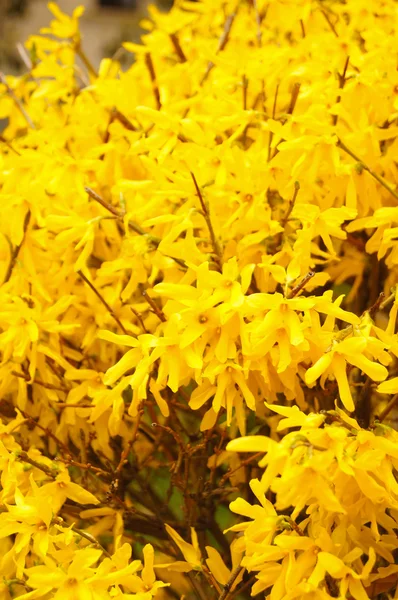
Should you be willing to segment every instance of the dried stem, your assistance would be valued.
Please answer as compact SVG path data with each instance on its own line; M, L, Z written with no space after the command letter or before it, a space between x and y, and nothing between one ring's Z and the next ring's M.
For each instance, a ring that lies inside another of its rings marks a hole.
M44 388L59 391L66 393L68 393L69 390L67 388L58 386L48 383L42 381L37 379L31 381L29 375L25 373L20 373L12 369L11 373L15 376L25 380L27 382L31 385L35 384L44 387Z
M86 186L85 190L90 197L101 205L119 220L123 222L124 215L115 207L102 198L101 196L90 187ZM133 231L139 235L147 236L149 242L157 248L161 242L161 238L158 237L146 232L139 225L133 221L129 220L128 223L128 227ZM176 262L180 267L186 268L186 265L184 261L178 258L170 256L170 258Z
M160 321L165 322L167 320L162 310L158 307L154 301L148 294L146 291L143 291L142 294L145 299L152 309L153 313L158 317Z
M157 109L160 110L162 105L160 97L160 93L156 76L156 74L153 63L150 53L145 54L145 63L148 69L150 77L155 98L156 104Z
M350 156L361 165L362 169L366 170L369 174L381 184L394 198L398 200L398 193L394 190L376 173L366 164L352 151L344 144L339 137L337 145L340 148Z
M314 277L315 273L313 272L308 272L303 278L300 283L293 288L288 296L288 299L294 298L305 286L312 277Z
M3 281L3 285L9 281L11 277L13 270L19 255L21 249L25 239L27 230L29 225L31 214L29 209L25 216L24 224L23 229L23 238L20 244L16 246L12 249L10 261L8 268Z
M375 303L369 308L367 312L368 312L371 318L373 318L376 313L381 307L385 298L385 293L381 292L378 297Z
M30 458L27 453L23 451L19 451L17 454L17 458L31 465L45 473L48 476L54 480L57 474L57 473L45 464L38 462L33 459Z
M261 22L261 18L258 9L257 0L252 0L252 5L255 13L256 27L256 34L258 46L261 47L262 45L262 41Z
M281 225L284 229L285 228L296 201L298 193L300 189L300 185L298 181L297 180L294 184L295 187L293 195L288 208L285 215L281 221Z
M295 107L298 97L301 85L300 83L295 83L292 90L290 102L287 113L288 115L292 115L294 111Z
M216 51L216 55L223 50L228 42L230 34L231 29L234 21L238 11L234 11L234 12L227 16L222 33L219 40L218 47ZM200 85L203 85L207 79L210 73L214 67L214 62L210 61L207 66L206 72L205 73L200 81Z
M144 413L144 408L139 408L137 416L133 429L132 434L130 441L126 445L122 453L118 464L114 474L114 477L111 483L110 489L110 493L113 494L117 491L122 470L127 461L128 456L136 440L142 416Z
M273 105L272 112L272 119L275 120L277 102L279 90L279 83L278 83L275 90ZM271 148L273 137L273 133L271 130L269 134L268 147L268 163L271 159Z
M329 16L325 10L321 9L321 13L322 13L330 28L336 37L338 38L339 36L337 31Z
M342 75L339 74L339 86L340 92L342 91L345 85L346 81L346 76L349 62L350 58L348 55L346 59L344 66ZM336 115L332 115L332 123L335 127L336 126L338 119L339 114L334 114ZM338 96L336 103L339 104L341 101L341 92Z
M259 452L248 458L242 461L239 466L233 469L229 469L223 476L220 480L219 485L219 487L223 487L229 477L233 474L242 468L246 466L252 462L260 458L264 455L264 452Z
M389 402L378 418L378 421L381 422L385 419L398 402L398 394L395 394Z
M9 149L19 156L21 156L21 153L12 146L12 144L1 135L0 136L0 141L6 145Z
M106 301L100 293L95 287L81 271L76 272L90 288L95 294L108 311L109 313L118 325L124 334L128 333L124 326L114 312L110 305Z
M244 568L239 565L239 566L235 568L232 572L230 577L228 581L225 585L222 592L219 597L218 600L226 600L232 588L235 581L244 569Z
M71 456L70 450L68 446L64 443L48 428L42 425L34 418L21 409L20 410L22 416L33 425L41 430L58 445L58 447L63 449L67 457L70 458Z
M23 105L21 100L17 97L14 91L7 82L6 78L2 72L0 72L0 81L6 88L7 92L12 99L23 116L28 125L33 129L36 129L35 125Z
M83 63L87 69L90 75L96 78L98 77L98 73L87 56L84 52L79 42L74 47L74 49L76 53L82 61Z
M396 295L396 290L394 289L390 295L383 301L381 303L379 308L382 310L395 299Z
M187 62L187 59L183 51L176 33L172 33L171 35L170 33L170 39L171 41L175 51L179 58L182 63Z
M130 309L140 324L142 329L143 329L144 333L149 333L146 327L141 314L132 307L130 305Z
M191 172L191 176L195 185L196 193L199 199L204 217L208 228L214 252L216 258L218 263L219 270L221 270L222 264L222 253L221 248L215 234L210 217L209 208L203 197L202 193L197 182L195 175Z

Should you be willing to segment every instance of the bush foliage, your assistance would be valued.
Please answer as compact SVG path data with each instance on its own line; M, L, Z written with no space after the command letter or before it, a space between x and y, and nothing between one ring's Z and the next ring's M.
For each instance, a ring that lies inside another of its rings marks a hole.
M20 50L27 69L20 77L0 75L0 118L8 120L0 139L0 551L0 598L75 600L195 600L246 600L250 595L271 600L396 598L398 542L398 440L397 425L398 201L398 4L392 0L177 0L168 15L151 8L141 45L126 42L120 53L101 62L98 72L85 55L78 27L83 7L68 16L49 3L54 20ZM135 63L124 72L119 63L123 52L134 53Z

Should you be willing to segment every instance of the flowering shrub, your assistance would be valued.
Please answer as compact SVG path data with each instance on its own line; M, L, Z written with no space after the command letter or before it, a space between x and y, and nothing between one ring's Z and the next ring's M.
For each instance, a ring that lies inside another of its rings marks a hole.
M0 117L8 122L0 138L0 598L84 600L160 599L243 600L251 595L272 600L397 598L398 575L398 435L397 430L398 359L398 188L398 8L395 0L177 0L169 15L151 8L141 45L125 42L123 51L135 54L134 66L123 72L116 56L102 61L97 72L84 53L78 24L84 8L67 15L51 2L52 23L27 41L23 56L27 71L17 78L0 74Z

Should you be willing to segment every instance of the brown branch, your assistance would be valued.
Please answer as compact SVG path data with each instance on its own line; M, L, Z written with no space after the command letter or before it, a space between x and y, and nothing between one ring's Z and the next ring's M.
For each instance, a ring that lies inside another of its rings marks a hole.
M87 186L86 185L85 190L90 197L101 205L119 219L123 219L123 216L114 206L107 202L98 194L91 188Z
M219 40L218 47L216 51L216 56L220 52L225 49L229 39L231 29L236 16L238 11L235 11L226 17L223 31ZM207 66L206 72L205 73L200 81L200 85L204 84L215 65L214 62L210 61Z
M86 186L85 190L90 197L97 202L107 210L119 220L123 222L124 215L118 211L116 207L109 203L105 200L96 192L90 187ZM130 220L128 222L128 227L133 231L139 235L147 236L149 243L153 244L157 248L162 240L158 237L148 233L144 230L136 223ZM175 257L170 256L167 258L170 258L176 262L180 267L186 268L186 265L184 261L180 259Z
M30 378L28 374L24 373L20 373L12 369L11 374L19 378L23 379L30 385L36 384L45 388L48 389L59 391L61 391L67 394L69 390L66 388L47 383L37 379L30 381Z
M187 62L187 59L183 51L176 33L172 33L171 35L170 33L170 39L171 41L175 51L179 58L182 63Z
M239 565L239 566L235 568L232 572L230 577L228 581L225 585L222 592L219 597L218 600L226 600L232 588L235 581L240 574L244 568Z
M300 189L300 185L298 181L294 181L296 182L294 184L295 188L292 199L290 201L289 206L287 210L285 215L281 221L281 225L284 229L296 202L297 196Z
M160 97L160 93L156 76L156 74L153 63L150 53L145 54L145 63L148 69L150 77L155 98L156 104L157 109L160 110L162 106Z
M80 43L78 43L74 45L74 50L79 57L80 58L87 69L90 75L91 75L96 78L98 78L98 73L87 56L84 52L82 48Z
M137 131L137 129L125 115L120 111L116 108L113 108L112 113L114 117L114 119L120 122L127 130L132 131Z
M230 476L242 468L246 466L252 462L258 459L265 454L263 453L265 452L259 452L248 458L242 461L239 466L233 469L229 469L223 476L220 480L219 485L219 487L222 487Z
M21 243L17 245L12 249L10 261L3 281L3 285L9 281L11 277L14 268L19 255L20 251L25 240L26 234L29 225L31 214L29 209L25 216L23 230L23 237Z
M9 149L19 156L21 156L21 153L14 148L10 142L5 139L1 134L0 137L0 141L6 145Z
M130 441L126 445L122 453L118 464L116 469L110 486L109 493L114 495L118 488L122 470L127 461L128 456L136 440L142 416L144 413L144 409L140 408L138 411L136 420L133 428L132 435Z
M195 175L191 172L191 176L195 186L196 192L200 202L202 210L209 232L215 255L218 265L220 271L222 267L222 253L221 248L215 234L210 217L209 208L203 197L202 193L197 182Z
M346 81L346 76L349 62L350 58L351 57L347 56L344 66L342 75L338 74L339 82L339 86L340 92L342 91L345 85ZM333 126L336 126L338 119L339 114L334 114L336 115L332 115L332 122ZM341 101L341 92L338 96L336 103L339 104Z
M314 277L315 273L313 272L308 272L302 279L300 283L293 288L288 296L288 299L294 298L305 286L312 277Z
M22 461L31 465L45 473L48 476L53 479L55 479L57 475L56 471L51 469L51 468L44 464L36 461L30 458L27 453L23 451L20 451L16 453L18 459L22 460Z
M146 327L141 314L132 307L130 305L130 309L137 319L141 326L144 332L145 333L149 333Z
M279 90L279 82L276 86L274 97L272 112L272 119L275 120L277 102ZM271 130L269 134L268 147L268 163L271 159L271 148L273 137L273 133Z
M255 12L256 28L256 35L259 48L260 47L262 46L262 41L261 22L261 18L258 9L257 0L252 0L252 5Z
M321 13L322 13L330 28L334 34L337 38L339 37L338 33L334 25L330 19L330 18L325 10L321 9Z
M381 292L378 297L375 303L369 308L367 312L368 312L371 318L373 318L376 313L381 307L385 298L385 293Z
M301 85L300 83L295 83L292 90L290 102L287 113L288 115L292 115L294 111L295 107L298 97Z
M381 423L388 415L398 402L398 394L395 394L380 415L377 420Z
M23 410L19 409L23 417L33 425L41 430L57 444L59 448L63 448L65 453L68 458L71 457L71 453L69 447L61 440L48 428L42 425L34 418Z
M90 288L95 294L108 311L109 313L118 325L124 334L129 334L125 328L119 319L116 315L111 307L95 287L81 271L77 271L77 273Z
M7 92L14 102L29 126L33 129L37 129L31 118L24 107L21 100L17 97L14 91L7 82L6 78L2 72L0 72L0 81L6 88Z
M145 299L149 305L152 309L153 313L158 317L160 321L165 322L167 320L163 312L156 304L154 300L150 297L146 291L143 291L142 294Z
M366 164L352 151L344 144L340 138L338 138L337 147L341 148L345 152L361 165L362 169L365 170L388 191L394 198L398 200L398 193L394 190L376 173Z

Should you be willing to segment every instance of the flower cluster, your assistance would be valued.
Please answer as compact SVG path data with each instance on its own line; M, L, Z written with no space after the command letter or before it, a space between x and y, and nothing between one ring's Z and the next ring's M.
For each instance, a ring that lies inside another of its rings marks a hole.
M323 414L304 414L296 407L276 406L272 409L284 417L279 421L278 431L294 427L295 431L287 433L279 443L265 436L244 437L230 442L229 450L266 453L258 465L264 469L261 479L252 479L250 486L260 505L252 505L241 497L230 504L233 511L252 520L234 526L233 530L245 532L238 545L246 552L241 565L256 573L257 582L253 586L252 595L272 588L271 598L275 599L349 597L361 600L391 587L391 575L393 584L398 570L394 557L397 522L398 488L395 473L398 455L398 433L392 429L380 424L372 431L361 430L356 421L339 409Z
M67 16L51 1L52 23L28 40L23 55L27 72L17 77L0 76L0 117L8 122L0 137L0 531L3 598L151 599L193 596L202 600L249 592L260 593L273 600L300 598L373 598L390 577L396 586L397 456L398 342L396 323L398 311L398 141L398 16L396 0L176 0L168 15L151 6L141 44L125 43L121 51L134 54L134 64L124 71L116 55L92 66L84 52L79 26L83 7ZM242 451L267 452L260 482L254 457L235 454ZM288 417L283 426L301 429L285 435L273 411ZM227 510L231 499L233 512L253 519L249 524ZM224 530L244 532L239 538Z

